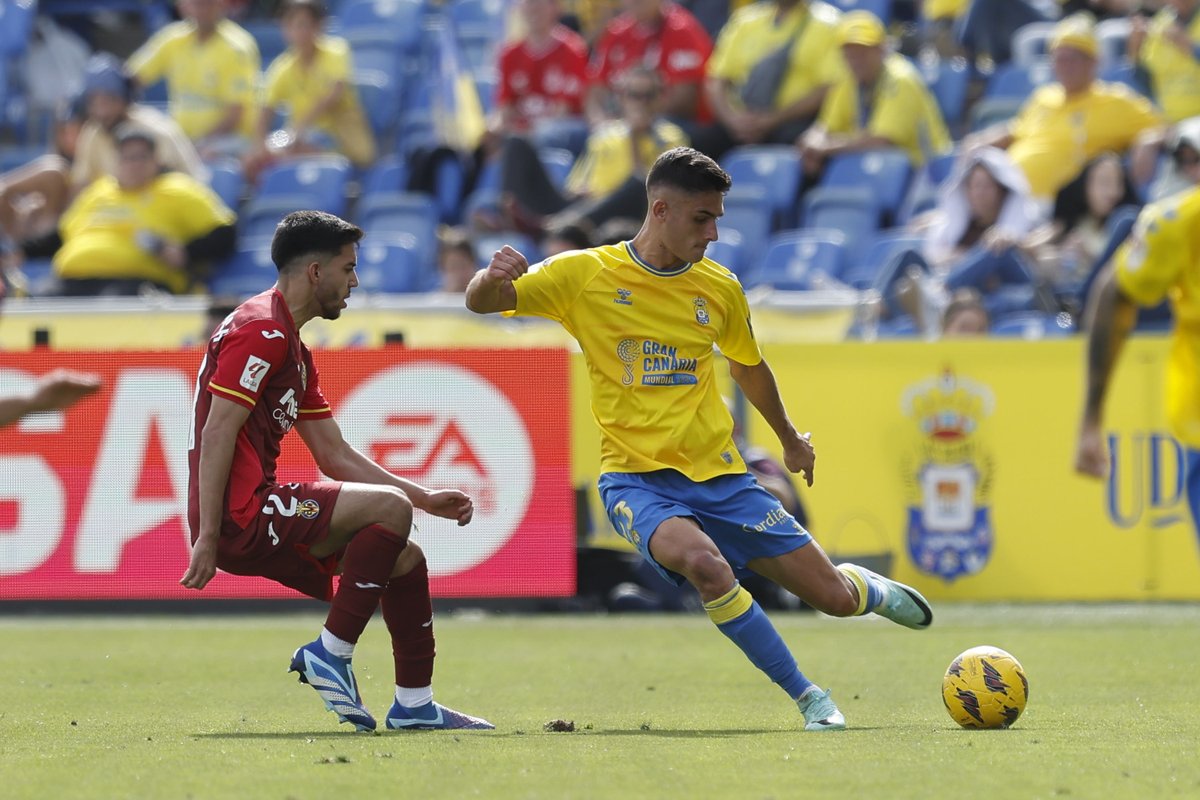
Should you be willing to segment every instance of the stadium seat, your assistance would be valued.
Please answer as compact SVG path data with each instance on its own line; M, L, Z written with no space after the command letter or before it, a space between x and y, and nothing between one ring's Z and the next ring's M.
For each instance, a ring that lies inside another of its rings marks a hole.
M406 190L409 174L407 162L398 156L389 156L375 162L366 172L363 176L361 186L361 195L366 196L383 192L402 192Z
M238 215L237 226L239 240L253 240L270 239L274 234L277 225L282 218L293 211L311 207L306 196L281 195L276 197L259 199L253 198L246 202Z
M795 147L787 145L752 145L735 147L721 159L721 165L730 175L735 187L760 187L767 199L775 227L786 227L795 224L796 199L800 188L802 177L800 157Z
M244 298L261 292L273 285L278 276L278 271L270 258L270 240L259 238L253 241L244 241L240 243L237 251L227 260L215 266L213 272L208 281L209 294L215 297L231 297Z
M907 156L902 150L873 150L836 156L830 160L820 181L820 186L827 188L847 187L853 189L870 189L876 198L885 224L889 224L900 208L908 187L912 166Z
M886 27L892 20L892 0L831 0L832 4L844 12L861 10L870 12L880 19Z
M927 85L935 98L944 120L952 135L956 133L963 122L966 100L972 72L963 58L939 59L921 63L918 67Z
M826 282L838 282L844 265L844 239L836 232L802 231L790 231L775 235L771 240L765 255L751 277L751 285L767 285L780 290L804 291L819 288Z
M413 0L348 0L340 7L337 19L337 29L341 35L357 43L371 40L379 42L391 42L398 52L415 52L420 45L422 29L422 4Z
M568 150L577 158L583 152L589 132L587 121L581 117L542 118L535 123L532 138L536 146L562 148Z
M1099 22L1095 29L1099 52L1098 57L1101 69L1120 65L1126 62L1127 46L1132 27L1129 17L1116 17Z
M373 293L408 293L424 291L431 288L430 274L436 271L433 265L422 259L419 242L414 234L391 234L371 237L364 240L359 250L357 272L361 290Z
M486 32L482 34L466 34L460 33L456 39L460 54L469 72L476 80L493 78L496 74L496 68L498 53L498 44L494 33Z
M1149 96L1150 91L1139 71L1134 65L1126 63L1117 63L1102 68L1098 74L1098 79L1106 82L1124 84L1140 94Z
M273 61L288 48L279 21L272 19L247 19L240 23L245 30L250 33L257 43L261 59L262 71L266 71Z
M725 214L718 222L719 236L724 236L733 231L739 234L743 247L743 266L756 265L772 232L770 206L761 187L740 187L735 185L726 195L724 203Z
M851 287L862 290L875 287L881 271L897 254L907 249L919 249L923 243L922 237L908 233L901 228L878 232L870 241L863 254L858 258L849 261L841 276L841 280Z
M476 91L485 115L493 112L495 108L495 99L497 88L498 80L494 72L489 75L475 75Z
M504 245L508 245L524 255L530 264L536 264L544 258L541 249L536 241L529 236L521 233L509 231L476 234L472 236L473 242L473 248L479 261L480 267L486 266L495 252L501 249Z
M1012 63L998 66L988 82L983 97L971 110L969 117L969 127L973 132L1013 117L1037 87L1052 80L1052 72L1047 61L1042 60L1030 65Z
M1028 67L1048 56L1049 41L1052 37L1056 22L1034 22L1023 26L1017 30L1012 39L1012 64L1021 67Z
M718 240L709 244L704 255L711 260L715 261L736 274L741 275L745 267L743 242L741 235L737 230L725 229L720 231Z
M506 26L506 3L502 0L453 0L445 5L449 19L453 26L456 34L460 39L464 36L472 37L483 36L489 37L493 43L501 42Z
M564 186L568 175L573 166L575 159L570 151L562 148L542 147L537 150L539 159L546 171L549 178L554 185L561 190Z
M344 216L346 209L346 191L351 169L349 163L344 157L332 155L306 157L277 164L263 171L254 200L274 200L282 197L295 198L298 208L310 208Z
M389 74L376 70L356 70L353 77L353 82L366 117L377 144L388 142L392 140L399 113L400 91Z
M959 154L952 152L939 156L933 157L920 169L916 172L895 222L905 224L914 217L935 207L942 185L950 178Z
M53 293L57 282L54 275L51 259L30 259L23 262L20 269L26 283L26 289L31 296L45 296Z
M855 263L872 240L879 229L880 211L873 190L868 188L858 189L841 188L825 189L818 187L810 191L805 198L803 207L802 224L805 229L838 231L844 238L848 263Z
M1063 313L1054 314L1038 311L1018 311L1002 315L994 323L991 328L992 335L1002 337L1016 337L1028 339L1058 338L1073 335L1076 331L1075 322L1069 314Z
M33 0L8 0L0 4L0 60L15 58L24 54L31 40L32 26L38 11L38 3Z
M406 234L415 237L416 249L425 263L432 263L436 250L436 231L439 220L439 210L428 195L408 192L383 192L361 197L355 216L358 223L371 238Z
M236 212L241 205L243 191L245 187L245 179L240 163L232 159L228 159L206 165L210 171L209 186L228 207Z

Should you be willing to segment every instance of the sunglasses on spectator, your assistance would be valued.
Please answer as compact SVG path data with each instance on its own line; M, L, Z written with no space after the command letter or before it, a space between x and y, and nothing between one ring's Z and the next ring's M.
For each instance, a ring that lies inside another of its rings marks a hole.
M634 101L647 102L651 101L657 98L659 93L656 89L632 90L628 89L623 92L624 97Z

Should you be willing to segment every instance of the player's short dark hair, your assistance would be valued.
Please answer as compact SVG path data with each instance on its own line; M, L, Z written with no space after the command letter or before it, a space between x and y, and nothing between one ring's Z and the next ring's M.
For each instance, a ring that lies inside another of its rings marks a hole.
M319 255L329 258L337 254L346 244L357 244L365 234L361 228L332 214L314 210L302 210L288 214L277 226L271 243L271 257L278 270L282 272L296 260L306 256Z
M313 20L319 22L324 20L328 15L328 9L325 3L321 0L284 0L279 9L278 16L281 18L293 11L299 10L308 12L311 16Z
M659 186L671 187L690 193L718 192L726 193L732 185L731 177L710 157L690 147L677 147L666 151L658 157L649 171L646 181L647 190Z

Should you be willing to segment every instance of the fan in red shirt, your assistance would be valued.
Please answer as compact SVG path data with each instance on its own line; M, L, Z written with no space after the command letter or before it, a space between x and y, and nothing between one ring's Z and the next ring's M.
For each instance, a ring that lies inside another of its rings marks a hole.
M312 318L337 319L357 282L357 245L364 232L338 217L318 211L300 211L287 215L276 228L270 252L280 274L275 286L238 306L213 332L198 376L189 449L189 525L194 549L181 585L201 591L219 569L236 574L262 576L332 604L320 637L296 650L290 665L340 719L362 730L374 730L377 722L363 704L350 663L355 644L376 609L380 607L392 640L396 679L395 699L385 721L389 729L492 728L492 724L433 703L431 682L435 652L427 565L421 549L409 540L414 508L467 525L473 516L472 499L458 490L431 490L391 474L347 443L322 394L311 354L298 332ZM280 484L275 471L281 439L295 426L322 472L333 480ZM342 574L334 592L332 575Z
M712 50L712 42L707 32L690 12L669 0L627 0L628 10L609 23L597 44L588 72L589 87L588 110L592 119L613 117L616 113L617 105L614 89L620 76L631 67L644 66L658 72L666 89L662 111L670 119L707 123L713 119L704 97L705 66Z
M496 105L499 119L493 123L493 129L500 133L525 133L530 131L540 119L568 116L582 116L587 76L587 45L580 36L558 22L560 11L558 0L521 0L520 11L528 32L524 38L503 48L498 58L498 79Z

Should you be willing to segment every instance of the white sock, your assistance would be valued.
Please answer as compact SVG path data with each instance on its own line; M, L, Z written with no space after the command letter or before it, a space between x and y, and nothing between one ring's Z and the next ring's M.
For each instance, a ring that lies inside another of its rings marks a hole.
M395 693L395 699L402 706L408 708L416 708L432 702L433 696L432 687L428 686L417 688L412 688L396 686Z
M348 660L352 658L355 647L354 643L347 642L330 633L327 629L323 628L320 635L321 642L326 651L332 655Z

